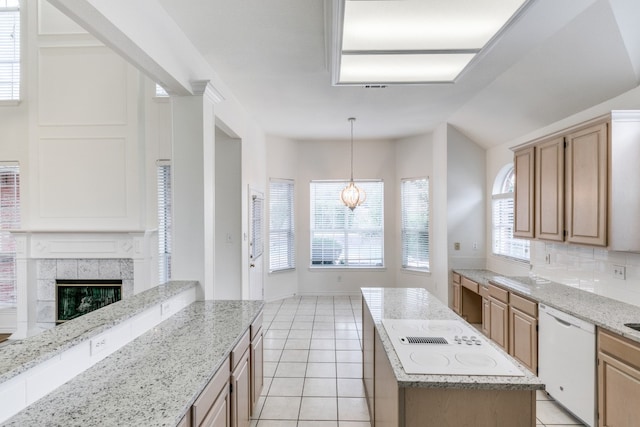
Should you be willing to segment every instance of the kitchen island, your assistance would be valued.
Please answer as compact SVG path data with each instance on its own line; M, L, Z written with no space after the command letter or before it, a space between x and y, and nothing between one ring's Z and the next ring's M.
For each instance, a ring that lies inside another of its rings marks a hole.
M409 319L462 321L460 317L426 290L418 288L362 288L363 302L363 376L370 414L374 426L457 426L535 426L536 402L535 391L545 388L540 380L504 353L520 374L516 376L491 375L407 374L383 325L383 319Z
M228 381L233 381L234 367L249 359L249 339L254 337L254 331L261 336L261 316L263 301L197 301L176 312L165 302L157 309L171 312L170 316L119 349L28 406L1 425L15 426L173 426L198 415L195 409L204 392L216 378L221 378L229 391ZM88 315L103 316L104 326L113 325L112 315L133 307L138 310L149 296L137 295L126 301L106 307ZM55 354L51 360L56 360L57 347L67 347L70 341L54 330L33 339L39 342L46 339L60 342L50 342L49 352ZM196 284L171 284L170 289L192 289ZM73 323L83 322L80 318L70 322L63 330L75 330ZM146 295L166 292L167 288L162 286ZM16 343L16 348L29 345L29 338L22 343ZM261 370L256 371L260 376L257 392L262 383ZM11 344L2 350L12 352ZM117 315L119 321L128 315ZM260 357L256 363L262 363Z

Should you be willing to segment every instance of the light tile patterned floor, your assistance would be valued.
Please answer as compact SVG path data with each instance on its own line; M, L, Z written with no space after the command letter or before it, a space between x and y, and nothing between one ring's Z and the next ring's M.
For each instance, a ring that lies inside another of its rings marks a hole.
M266 304L264 314L264 359L265 385L250 427L370 427L369 418L361 375L361 298L353 296L321 297L294 297ZM563 410L544 393L539 392L537 404L537 426L550 426L557 427L582 425Z

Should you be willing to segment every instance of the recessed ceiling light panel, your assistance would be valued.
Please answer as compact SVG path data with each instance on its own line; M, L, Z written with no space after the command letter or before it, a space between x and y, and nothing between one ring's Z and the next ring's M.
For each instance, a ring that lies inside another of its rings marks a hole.
M490 43L496 36L531 0L339 0L336 17L340 20L335 28L339 31L337 49L339 66L333 68L339 75L333 80L338 84L351 84L373 82L404 82L422 82L453 81L470 61L469 56L478 53ZM367 80L378 75L386 75L395 80ZM394 73L389 69L394 61L398 70ZM434 67L432 71L426 71L427 63ZM354 70L358 70L363 74L359 78ZM431 60L425 59L426 55L434 55ZM457 68L457 72L452 78L451 71ZM441 76L442 80L429 78ZM414 71L421 68L421 74ZM366 58L357 59L358 55Z

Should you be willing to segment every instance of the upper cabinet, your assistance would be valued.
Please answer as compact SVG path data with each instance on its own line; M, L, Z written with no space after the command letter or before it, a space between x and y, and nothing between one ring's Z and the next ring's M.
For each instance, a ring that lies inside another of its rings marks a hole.
M614 111L607 115L514 148L514 160L516 175L515 215L516 221L514 236L552 241L599 246L608 246L610 250L640 252L640 195L636 192L640 185L640 111Z
M515 188L515 216L514 220L515 226L513 235L517 237L528 238L534 237L534 162L535 154L534 147L528 147L516 151L514 157L514 165L516 177Z

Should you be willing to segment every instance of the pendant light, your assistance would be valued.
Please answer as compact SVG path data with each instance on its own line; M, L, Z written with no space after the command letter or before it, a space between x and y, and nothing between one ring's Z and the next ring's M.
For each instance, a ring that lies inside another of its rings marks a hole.
M353 125L356 118L349 118L348 121L350 122L351 130L351 178L349 183L342 191L340 197L343 203L352 211L358 206L360 206L366 199L366 195L365 191L358 187L355 183L353 177Z

